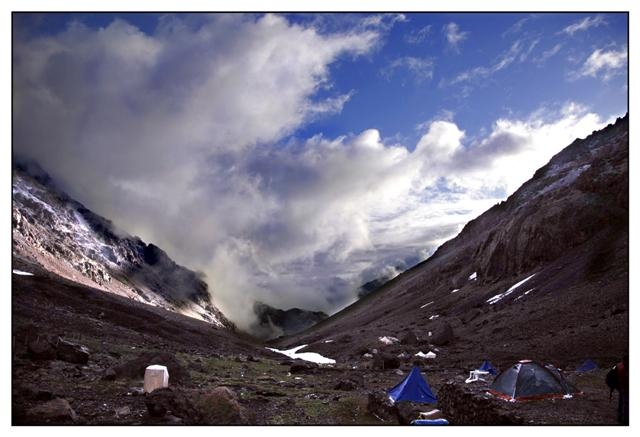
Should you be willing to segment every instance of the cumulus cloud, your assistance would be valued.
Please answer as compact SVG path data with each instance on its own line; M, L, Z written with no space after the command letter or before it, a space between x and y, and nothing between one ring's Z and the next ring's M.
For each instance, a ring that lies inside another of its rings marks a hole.
M467 38L469 34L469 32L460 31L458 24L454 22L451 22L443 26L443 32L450 48L457 52L459 51L459 44Z
M582 67L579 71L573 73L571 77L576 78L587 76L594 77L600 77L605 81L607 81L616 75L624 73L628 62L628 51L626 47L617 51L615 50L596 49L588 58L584 63Z
M290 134L313 119L339 111L349 101L350 90L320 99L317 92L330 90L332 63L369 53L379 43L379 34L372 22L347 32L317 32L312 25L294 24L279 16L212 15L196 25L179 17L167 16L151 36L120 19L97 31L76 23L57 35L14 41L14 150L17 155L35 158L75 197L95 211L115 221L122 228L162 247L178 262L204 272L219 307L243 329L251 326L253 302L258 300L280 308L298 307L331 313L353 301L360 285L397 267L405 268L429 256L439 244L456 234L464 224L515 189L562 147L602 126L602 119L576 104L559 111L544 110L523 119L499 119L483 138L469 138L450 112L427 123L416 145L385 142L376 128L332 138L317 136L293 140Z
M608 24L603 15L597 15L593 17L587 17L572 24L564 28L561 32L569 35L573 36L576 32L585 31L593 27L597 27Z

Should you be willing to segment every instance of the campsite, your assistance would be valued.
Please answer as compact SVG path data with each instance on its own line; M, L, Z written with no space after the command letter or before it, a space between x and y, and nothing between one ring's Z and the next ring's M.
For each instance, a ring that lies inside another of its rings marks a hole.
M21 292L13 296L16 334L13 368L14 424L132 425L178 425L203 423L208 408L224 413L208 424L301 425L389 425L408 424L419 417L419 413L439 409L451 425L508 423L530 425L559 424L616 424L615 399L611 402L604 378L607 369L602 367L581 372L574 371L583 363L577 362L563 373L584 393L569 399L554 398L530 402L507 402L486 393L494 377L490 374L475 382L465 383L470 371L483 367L483 360L463 358L476 355L468 349L452 350L444 345L435 359L410 357L407 352L416 350L408 345L379 343L376 355L395 356L405 353L406 358L387 361L391 368L374 367L370 358L349 359L350 347L340 335L323 345L322 355L338 358L336 364L318 364L288 357L259 345L250 345L220 334L212 340L210 327L205 323L163 311L131 306L124 299L60 280L32 266L22 265L23 270L35 271L36 276L15 278ZM422 377L439 402L427 404L400 401L394 409L388 401L389 390L401 383L411 372L417 358ZM34 355L33 342L41 344L48 333L57 333L72 343L84 345L90 352L87 363L82 364ZM169 388L145 394L143 390L145 366L164 363L169 369ZM493 367L502 370L514 363L490 361ZM34 301L46 302L47 306L35 306ZM92 300L90 306L79 295ZM149 411L161 411L155 417Z
M11 243L10 295L11 425L25 428L38 425L89 426L314 425L399 426L462 426L629 425L630 270L629 11L603 12L299 12L11 12Z

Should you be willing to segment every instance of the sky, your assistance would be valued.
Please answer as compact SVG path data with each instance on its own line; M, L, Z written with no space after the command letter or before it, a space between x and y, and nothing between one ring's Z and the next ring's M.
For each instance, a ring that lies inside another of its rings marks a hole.
M282 309L296 307L330 314L353 302L361 285L380 276L392 276L426 258L442 243L456 235L466 223L513 192L561 149L628 112L628 25L626 13L444 13L134 14L13 14L12 89L13 156L35 159L74 197L92 210L112 220L121 229L162 247L179 263L205 273L216 303L229 318L246 330L253 322L252 303L258 300Z

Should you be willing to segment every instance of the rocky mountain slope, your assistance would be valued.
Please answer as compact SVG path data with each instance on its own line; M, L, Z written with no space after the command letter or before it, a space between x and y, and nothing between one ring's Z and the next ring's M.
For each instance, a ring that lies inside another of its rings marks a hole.
M198 274L175 263L162 249L116 229L112 223L94 213L62 192L37 164L31 162L14 164L12 191L13 257L36 262L45 269L82 284L90 286L206 321L220 328L234 327L216 307L212 299L207 285Z
M629 245L628 115L613 124L581 140L577 140L554 157L510 197L467 224L458 236L442 245L429 259L402 274L349 307L301 334L277 341L279 347L309 344L303 351L315 351L335 359L349 360L361 364L365 353L375 350L406 357L430 349L436 351L438 365L455 367L487 358L503 366L524 358L536 359L565 367L577 366L587 356L608 364L628 352Z

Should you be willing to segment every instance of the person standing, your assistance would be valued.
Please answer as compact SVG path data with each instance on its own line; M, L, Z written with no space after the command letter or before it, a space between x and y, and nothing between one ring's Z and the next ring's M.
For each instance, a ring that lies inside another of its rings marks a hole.
M629 392L628 369L628 356L625 355L622 362L618 363L615 368L617 375L617 389L619 394L618 411L618 422L623 425L629 425Z

